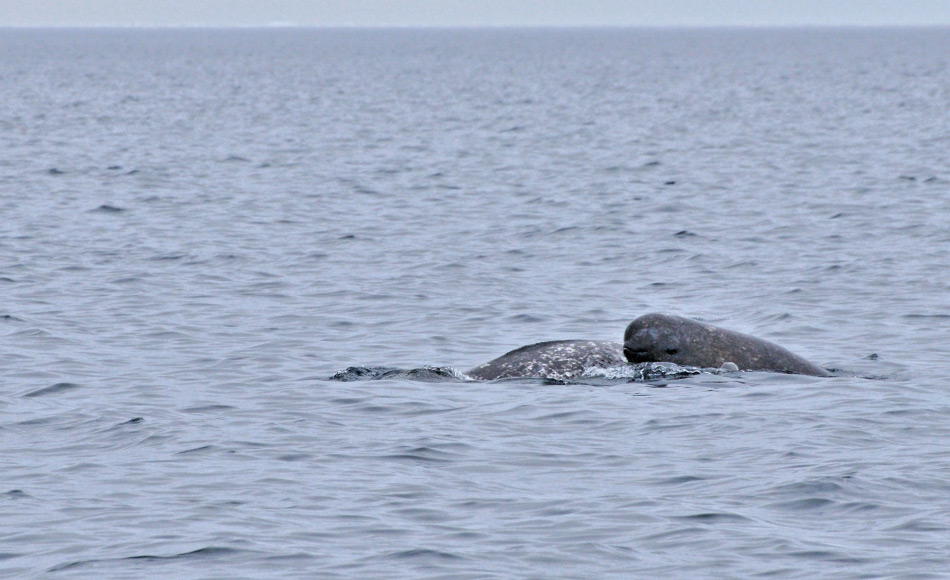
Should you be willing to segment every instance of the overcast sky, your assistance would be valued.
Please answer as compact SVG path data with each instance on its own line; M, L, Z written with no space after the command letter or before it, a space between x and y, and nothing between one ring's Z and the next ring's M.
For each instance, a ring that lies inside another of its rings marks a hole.
M309 26L754 26L843 25L950 25L950 0L0 0L0 26L261 26L284 25Z

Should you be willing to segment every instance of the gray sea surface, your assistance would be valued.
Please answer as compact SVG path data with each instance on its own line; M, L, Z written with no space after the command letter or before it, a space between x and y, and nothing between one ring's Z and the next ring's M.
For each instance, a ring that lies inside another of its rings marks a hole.
M551 578L950 578L950 29L682 30L6 30L0 40L0 578L407 578L476 579ZM460 373L520 345L555 339L619 340L629 320L652 311L685 315L774 341L834 372L830 378L741 371L632 379L606 373L571 381L467 381Z

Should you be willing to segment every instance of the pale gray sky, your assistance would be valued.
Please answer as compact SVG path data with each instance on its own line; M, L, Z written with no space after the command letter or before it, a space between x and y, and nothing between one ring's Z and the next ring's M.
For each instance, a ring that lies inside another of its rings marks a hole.
M950 0L0 0L0 26L259 26L282 25L311 26L771 26L826 25L892 26L911 25L950 25Z

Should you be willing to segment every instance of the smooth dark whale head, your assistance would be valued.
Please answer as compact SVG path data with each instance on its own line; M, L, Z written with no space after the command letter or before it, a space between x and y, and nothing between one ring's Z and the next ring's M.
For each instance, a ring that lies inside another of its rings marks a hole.
M672 362L683 365L685 360L693 361L698 360L690 347L695 334L684 333L679 317L660 314L648 314L638 318L629 324L625 331L623 353L629 363L659 362ZM710 365L694 365L698 366L712 366Z
M641 316L629 324L624 335L623 353L629 363L657 362L671 362L679 365L707 368L718 368L728 362L734 363L741 370L760 370L821 376L828 376L828 372L783 348L768 341L683 317L655 313Z

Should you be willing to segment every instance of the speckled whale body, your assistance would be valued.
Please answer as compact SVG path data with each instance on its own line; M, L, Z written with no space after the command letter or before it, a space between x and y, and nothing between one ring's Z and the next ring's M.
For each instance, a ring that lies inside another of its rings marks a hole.
M543 342L522 347L511 351L493 360L469 370L466 374L473 379L492 380L507 378L540 378L566 380L581 376L588 368L608 368L627 364L623 354L623 345L618 342L573 340Z
M827 371L790 352L782 347L768 341L683 317L661 314L647 314L636 319L628 325L624 337L623 354L630 363L659 362L670 362L683 366L717 368L728 362L734 363L740 370L766 371L821 376L830 376Z

